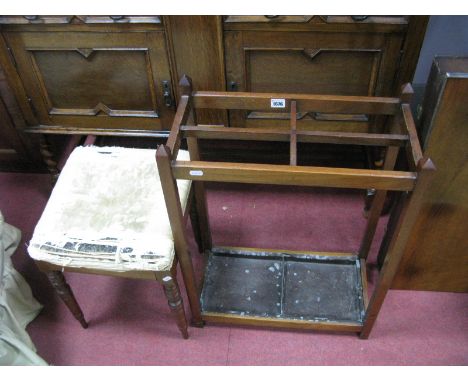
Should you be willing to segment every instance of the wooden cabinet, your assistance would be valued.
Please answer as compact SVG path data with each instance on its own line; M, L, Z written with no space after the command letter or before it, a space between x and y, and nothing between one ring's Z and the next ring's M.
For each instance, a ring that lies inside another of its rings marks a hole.
M241 91L355 95L362 96L372 95L383 96L391 96L395 88L396 74L399 67L409 19L405 17L363 17L356 22L349 16L230 16L224 19L224 30L226 65L226 74L228 90ZM345 128L350 131L368 131L373 121L365 115L337 115L317 113L313 110L297 115L298 128L336 130ZM289 126L289 116L270 112L234 111L230 113L231 125L240 126Z
M398 16L194 16L0 16L0 62L25 125L15 124L16 129L29 132L56 134L76 132L84 133L151 136L165 137L170 128L179 94L176 84L183 73L192 77L194 90L217 90L365 95L383 95L398 94L398 83L411 80L428 18ZM329 115L310 110L297 115L299 128L332 130L367 131L379 124L366 115ZM259 111L255 112L224 111L205 109L199 116L198 123L237 126L281 126L287 123L288 116Z

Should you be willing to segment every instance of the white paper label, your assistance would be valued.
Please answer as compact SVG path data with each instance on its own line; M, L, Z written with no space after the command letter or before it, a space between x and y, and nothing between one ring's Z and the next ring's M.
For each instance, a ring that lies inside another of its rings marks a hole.
M286 103L285 99L271 99L271 108L284 108L286 107Z
M201 170L190 170L189 174L192 176L203 176L203 171Z

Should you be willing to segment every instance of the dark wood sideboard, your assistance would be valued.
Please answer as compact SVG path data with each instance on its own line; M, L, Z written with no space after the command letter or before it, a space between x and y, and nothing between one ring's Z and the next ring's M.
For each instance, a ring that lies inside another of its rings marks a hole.
M14 163L37 163L37 133L66 134L79 132L101 134L165 137L169 129L179 97L177 83L183 73L192 77L194 90L213 90L310 93L389 96L398 94L399 85L412 79L428 20L425 16L0 16L0 58L2 87L0 109L2 124L0 128L0 165L14 169ZM385 130L385 121L372 119L365 115L340 115L322 114L312 111L298 115L298 129L336 130L344 127L350 131ZM198 122L234 126L288 126L288 117L264 112L206 110L200 114Z

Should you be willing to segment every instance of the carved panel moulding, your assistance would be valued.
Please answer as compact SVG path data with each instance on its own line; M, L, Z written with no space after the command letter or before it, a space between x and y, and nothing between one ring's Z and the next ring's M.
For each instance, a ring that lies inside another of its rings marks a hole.
M110 16L79 16L83 18L85 23L95 24L96 23L146 23L161 24L161 18L158 16L123 16L114 15Z
M68 48L40 48L26 49L31 52L38 51L75 51L87 59L95 52L100 51L142 51L147 52L149 48L137 48L127 47L123 48L114 47L110 48L76 48L72 49Z
M0 24L66 24L70 23L74 16L38 16L40 15L22 16L11 15L9 16L0 16Z
M321 53L330 53L335 52L339 53L341 52L345 53L349 52L364 53L380 53L383 51L380 49L363 49L357 48L353 49L345 48L293 48L289 47L285 48L279 48L275 47L271 48L260 48L244 47L244 52L248 53L252 51L294 51L301 52L307 57L311 59L315 58Z
M233 22L268 22L272 23L279 22L304 23L310 22L314 17L319 17L321 16L298 15L287 15L279 16L281 15L264 16L260 15L256 16L248 16L240 15L238 16L233 15L229 16L225 16L223 21L228 23Z
M308 15L242 15L231 15L229 16L224 16L224 22L229 23L297 23L374 23L397 24L408 24L408 16L350 16L342 15L338 16L318 15L314 16Z
M333 52L356 52L361 53L359 52L366 53L366 52L373 53L381 53L383 49L375 49L353 48L302 48L284 47L286 48L278 47L267 48L263 47L243 47L244 51L295 51L302 52L306 56L312 59L312 58L316 57L319 53L326 52L326 53Z
M113 110L103 103L99 102L93 109L78 109L52 108L49 112L50 115L85 115L92 116L105 115L113 117L134 117L157 118L158 114L153 111L122 110Z
M374 23L397 24L408 24L408 16L386 16L382 15L372 16L349 16L342 15L338 16L321 16L324 21L328 23Z
M338 53L343 52L343 53L348 52L367 53L365 52L372 53L381 53L381 49L351 49L329 48L317 48L313 49L306 48L302 49L296 49L303 52L302 53L307 57L313 59L319 55L321 53L329 53L334 52Z
M161 24L161 18L158 16L152 16L148 15L140 16L94 16L72 15L63 15L65 16L53 15L49 16L43 15L29 15L22 16L12 15L10 16L0 16L0 24L88 24L126 23L142 23Z
M83 57L88 58L94 51L94 49L90 48L78 48L75 50L83 56Z

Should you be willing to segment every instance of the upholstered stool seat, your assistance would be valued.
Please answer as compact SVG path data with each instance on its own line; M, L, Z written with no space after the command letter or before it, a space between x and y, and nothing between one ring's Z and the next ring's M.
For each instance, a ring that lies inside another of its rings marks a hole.
M162 271L170 269L174 258L174 243L155 159L155 150L89 146L76 148L69 157L53 191L41 218L36 227L28 249L29 253L32 258L62 266L93 268L115 271L144 270ZM184 209L187 203L190 187L190 181L177 181L181 203ZM178 158L182 160L188 159L188 152L180 150Z
M86 327L83 315L61 271L65 270L86 273L98 273L128 277L146 278L162 282L171 308L175 312L182 335L187 336L186 322L175 274L175 250L173 237L155 157L157 150L109 147L83 146L75 148L69 157L54 188L44 211L36 227L28 248L29 254L47 275L76 318ZM190 189L190 180L176 181L183 212L187 207ZM188 151L179 150L178 160L189 160Z

